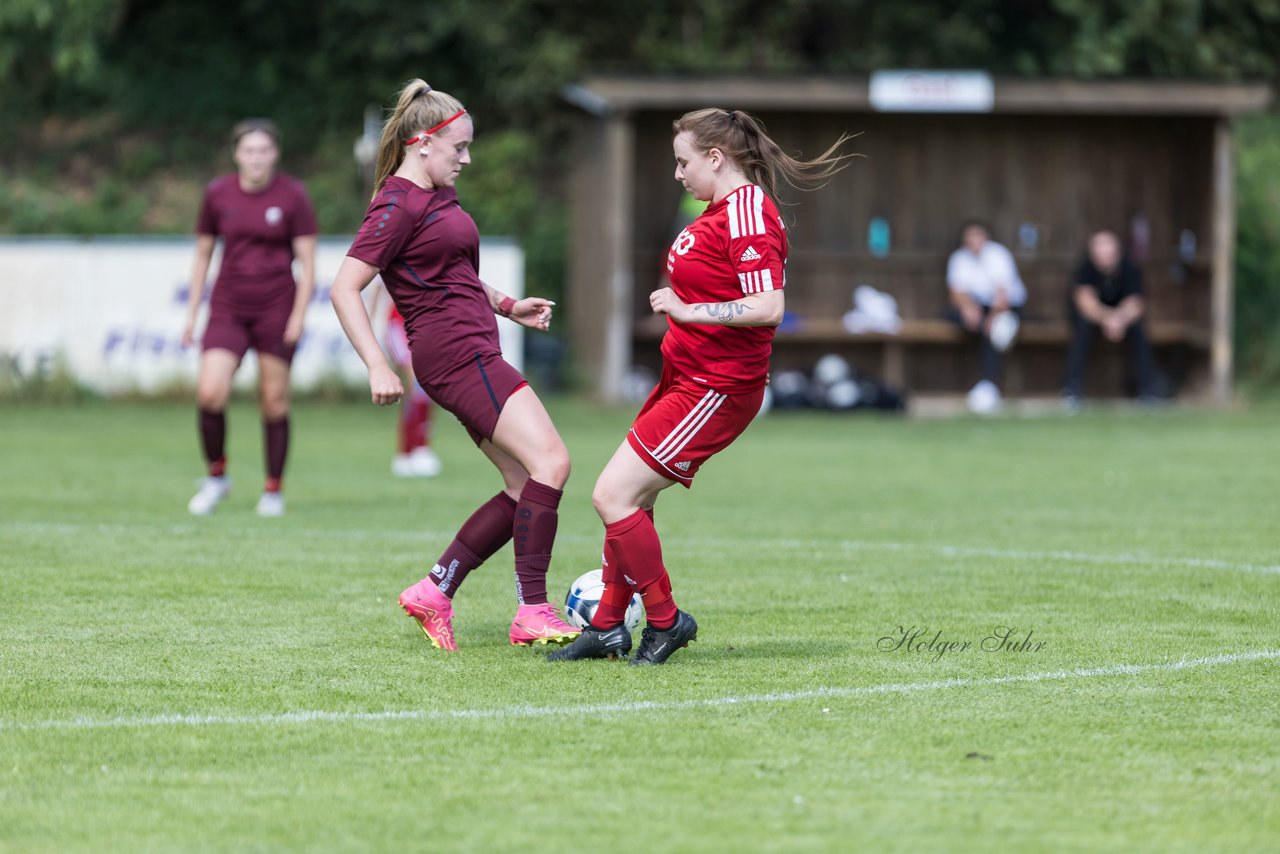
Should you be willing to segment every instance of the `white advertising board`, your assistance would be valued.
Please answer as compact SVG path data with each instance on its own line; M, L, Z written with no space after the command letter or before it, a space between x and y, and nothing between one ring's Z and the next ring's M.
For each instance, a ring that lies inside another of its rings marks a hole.
M181 348L194 243L190 238L112 238L85 239L0 237L0 372L29 377L65 368L78 382L103 393L150 392L177 384L194 385L200 347ZM304 391L322 380L338 379L357 386L367 381L364 366L348 342L329 301L329 288L350 243L350 238L322 238L318 244L316 290L307 313L305 331L293 363L293 386ZM481 276L490 286L516 297L523 296L524 262L521 247L508 239L483 239L480 250ZM522 368L522 326L500 319L498 323L504 356L518 368ZM256 382L256 360L250 352L237 376L237 387L247 387ZM375 327L380 334L385 318L377 318ZM202 331L208 303L196 328ZM217 251L209 279L216 277ZM368 303L376 284L365 289Z

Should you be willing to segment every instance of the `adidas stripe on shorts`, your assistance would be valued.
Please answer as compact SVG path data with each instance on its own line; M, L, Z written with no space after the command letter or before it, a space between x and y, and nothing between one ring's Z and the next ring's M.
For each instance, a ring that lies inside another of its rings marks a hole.
M627 437L632 448L655 472L688 488L702 463L732 443L752 421L760 409L764 388L739 394L724 394L684 376L666 365L659 383L640 410Z

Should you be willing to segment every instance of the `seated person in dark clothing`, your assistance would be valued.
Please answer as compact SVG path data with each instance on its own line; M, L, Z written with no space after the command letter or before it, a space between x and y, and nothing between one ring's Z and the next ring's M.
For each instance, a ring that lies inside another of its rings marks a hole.
M1120 240L1113 230L1101 230L1090 236L1087 253L1073 275L1069 304L1072 327L1072 337L1068 352L1063 395L1069 405L1077 404L1082 396L1082 383L1094 334L1097 329L1111 342L1127 342L1140 399L1152 396L1154 373L1152 350L1144 328L1145 307L1142 290L1142 275L1139 267L1123 255Z

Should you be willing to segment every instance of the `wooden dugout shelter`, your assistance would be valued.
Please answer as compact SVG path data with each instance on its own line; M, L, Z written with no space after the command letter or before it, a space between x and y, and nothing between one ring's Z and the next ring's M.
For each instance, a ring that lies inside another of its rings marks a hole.
M1149 255L1143 262L1149 326L1159 366L1186 394L1228 400L1232 386L1232 316L1235 221L1232 119L1269 105L1272 93L1266 84L1147 81L990 80L981 106L877 103L873 78L744 78L591 77L565 90L565 99L580 109L571 182L570 333L575 356L597 398L616 401L631 364L655 365L664 322L650 315L646 296L659 283L683 191L673 179L670 122L688 110L708 106L743 109L757 115L784 149L814 157L844 132L859 134L850 147L864 156L820 191L783 193L791 241L786 307L796 320L776 335L774 368L809 367L822 352L843 352L860 369L919 394L961 392L976 380L976 347L942 316L947 304L945 266L963 221L976 217L989 223L994 238L1012 249L1029 293L1020 340L1006 361L1006 393L1056 393L1061 381L1067 340L1066 301L1069 280L1092 230L1111 226L1129 243L1128 225L1140 211L1149 221ZM847 333L840 321L860 283L894 295L904 322L900 334ZM1094 342L1086 392L1115 395L1121 391L1126 356L1118 346ZM891 225L891 251L874 255L868 248L868 224L881 216ZM1033 249L1018 242L1028 223L1038 238ZM1195 251L1187 256L1184 232L1195 238Z

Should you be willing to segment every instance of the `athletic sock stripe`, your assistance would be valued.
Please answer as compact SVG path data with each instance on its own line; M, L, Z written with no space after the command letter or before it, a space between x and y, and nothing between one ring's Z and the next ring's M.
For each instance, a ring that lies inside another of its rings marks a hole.
M679 423L673 430L653 451L655 457L662 452L666 445L674 439L680 432L696 415L701 407L709 403L716 393L709 390L704 396Z
M719 395L712 405L706 409L696 424L692 425L680 442L663 455L658 457L659 461L665 464L679 454L688 443L705 425L718 409L725 399L725 395Z

